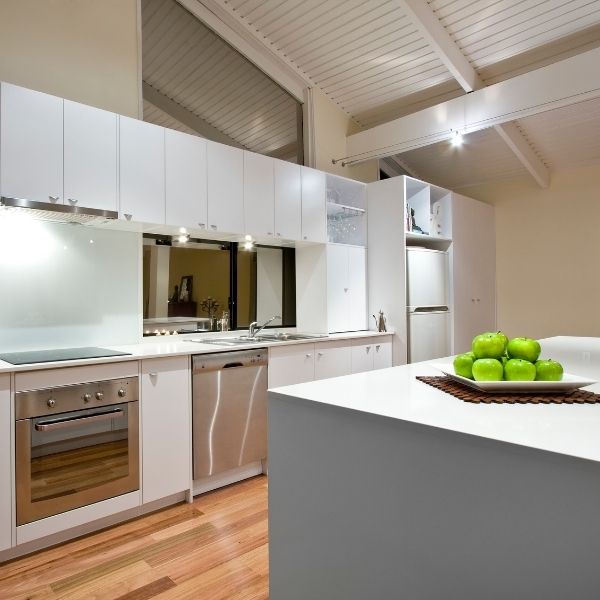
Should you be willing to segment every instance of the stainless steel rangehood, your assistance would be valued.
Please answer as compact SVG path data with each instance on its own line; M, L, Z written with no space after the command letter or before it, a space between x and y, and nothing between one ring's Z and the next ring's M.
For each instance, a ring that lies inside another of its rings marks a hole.
M0 197L0 206L7 210L31 215L34 219L46 221L65 223L76 223L86 225L99 224L118 218L118 213L115 211L104 210L78 206L70 204L70 205L41 202L17 198Z

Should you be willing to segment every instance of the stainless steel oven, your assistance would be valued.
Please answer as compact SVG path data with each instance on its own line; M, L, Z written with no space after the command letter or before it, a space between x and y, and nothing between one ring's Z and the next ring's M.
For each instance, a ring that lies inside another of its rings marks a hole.
M16 508L17 526L139 489L139 446L138 377L126 378L28 391L16 392Z

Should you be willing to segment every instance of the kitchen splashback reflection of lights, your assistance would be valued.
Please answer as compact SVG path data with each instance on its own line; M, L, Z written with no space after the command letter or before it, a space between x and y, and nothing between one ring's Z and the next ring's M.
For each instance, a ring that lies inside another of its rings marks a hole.
M47 262L52 256L59 246L58 242L41 221L36 220L32 216L0 208L0 263L9 267L17 269L27 266Z
M251 241L246 241L244 244L244 249L247 250L252 250L254 246L253 242Z

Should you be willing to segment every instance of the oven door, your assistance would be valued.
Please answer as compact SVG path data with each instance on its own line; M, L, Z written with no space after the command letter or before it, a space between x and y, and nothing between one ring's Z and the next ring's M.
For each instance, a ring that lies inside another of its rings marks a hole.
M16 482L17 526L139 489L139 430L138 401L41 417L16 420Z

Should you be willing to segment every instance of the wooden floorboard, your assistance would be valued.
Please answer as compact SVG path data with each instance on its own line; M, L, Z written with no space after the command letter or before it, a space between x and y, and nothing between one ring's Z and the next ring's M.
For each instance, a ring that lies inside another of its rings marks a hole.
M181 504L4 564L0 564L0 600L264 600L268 598L267 493L267 477L261 476L196 497L192 505Z

